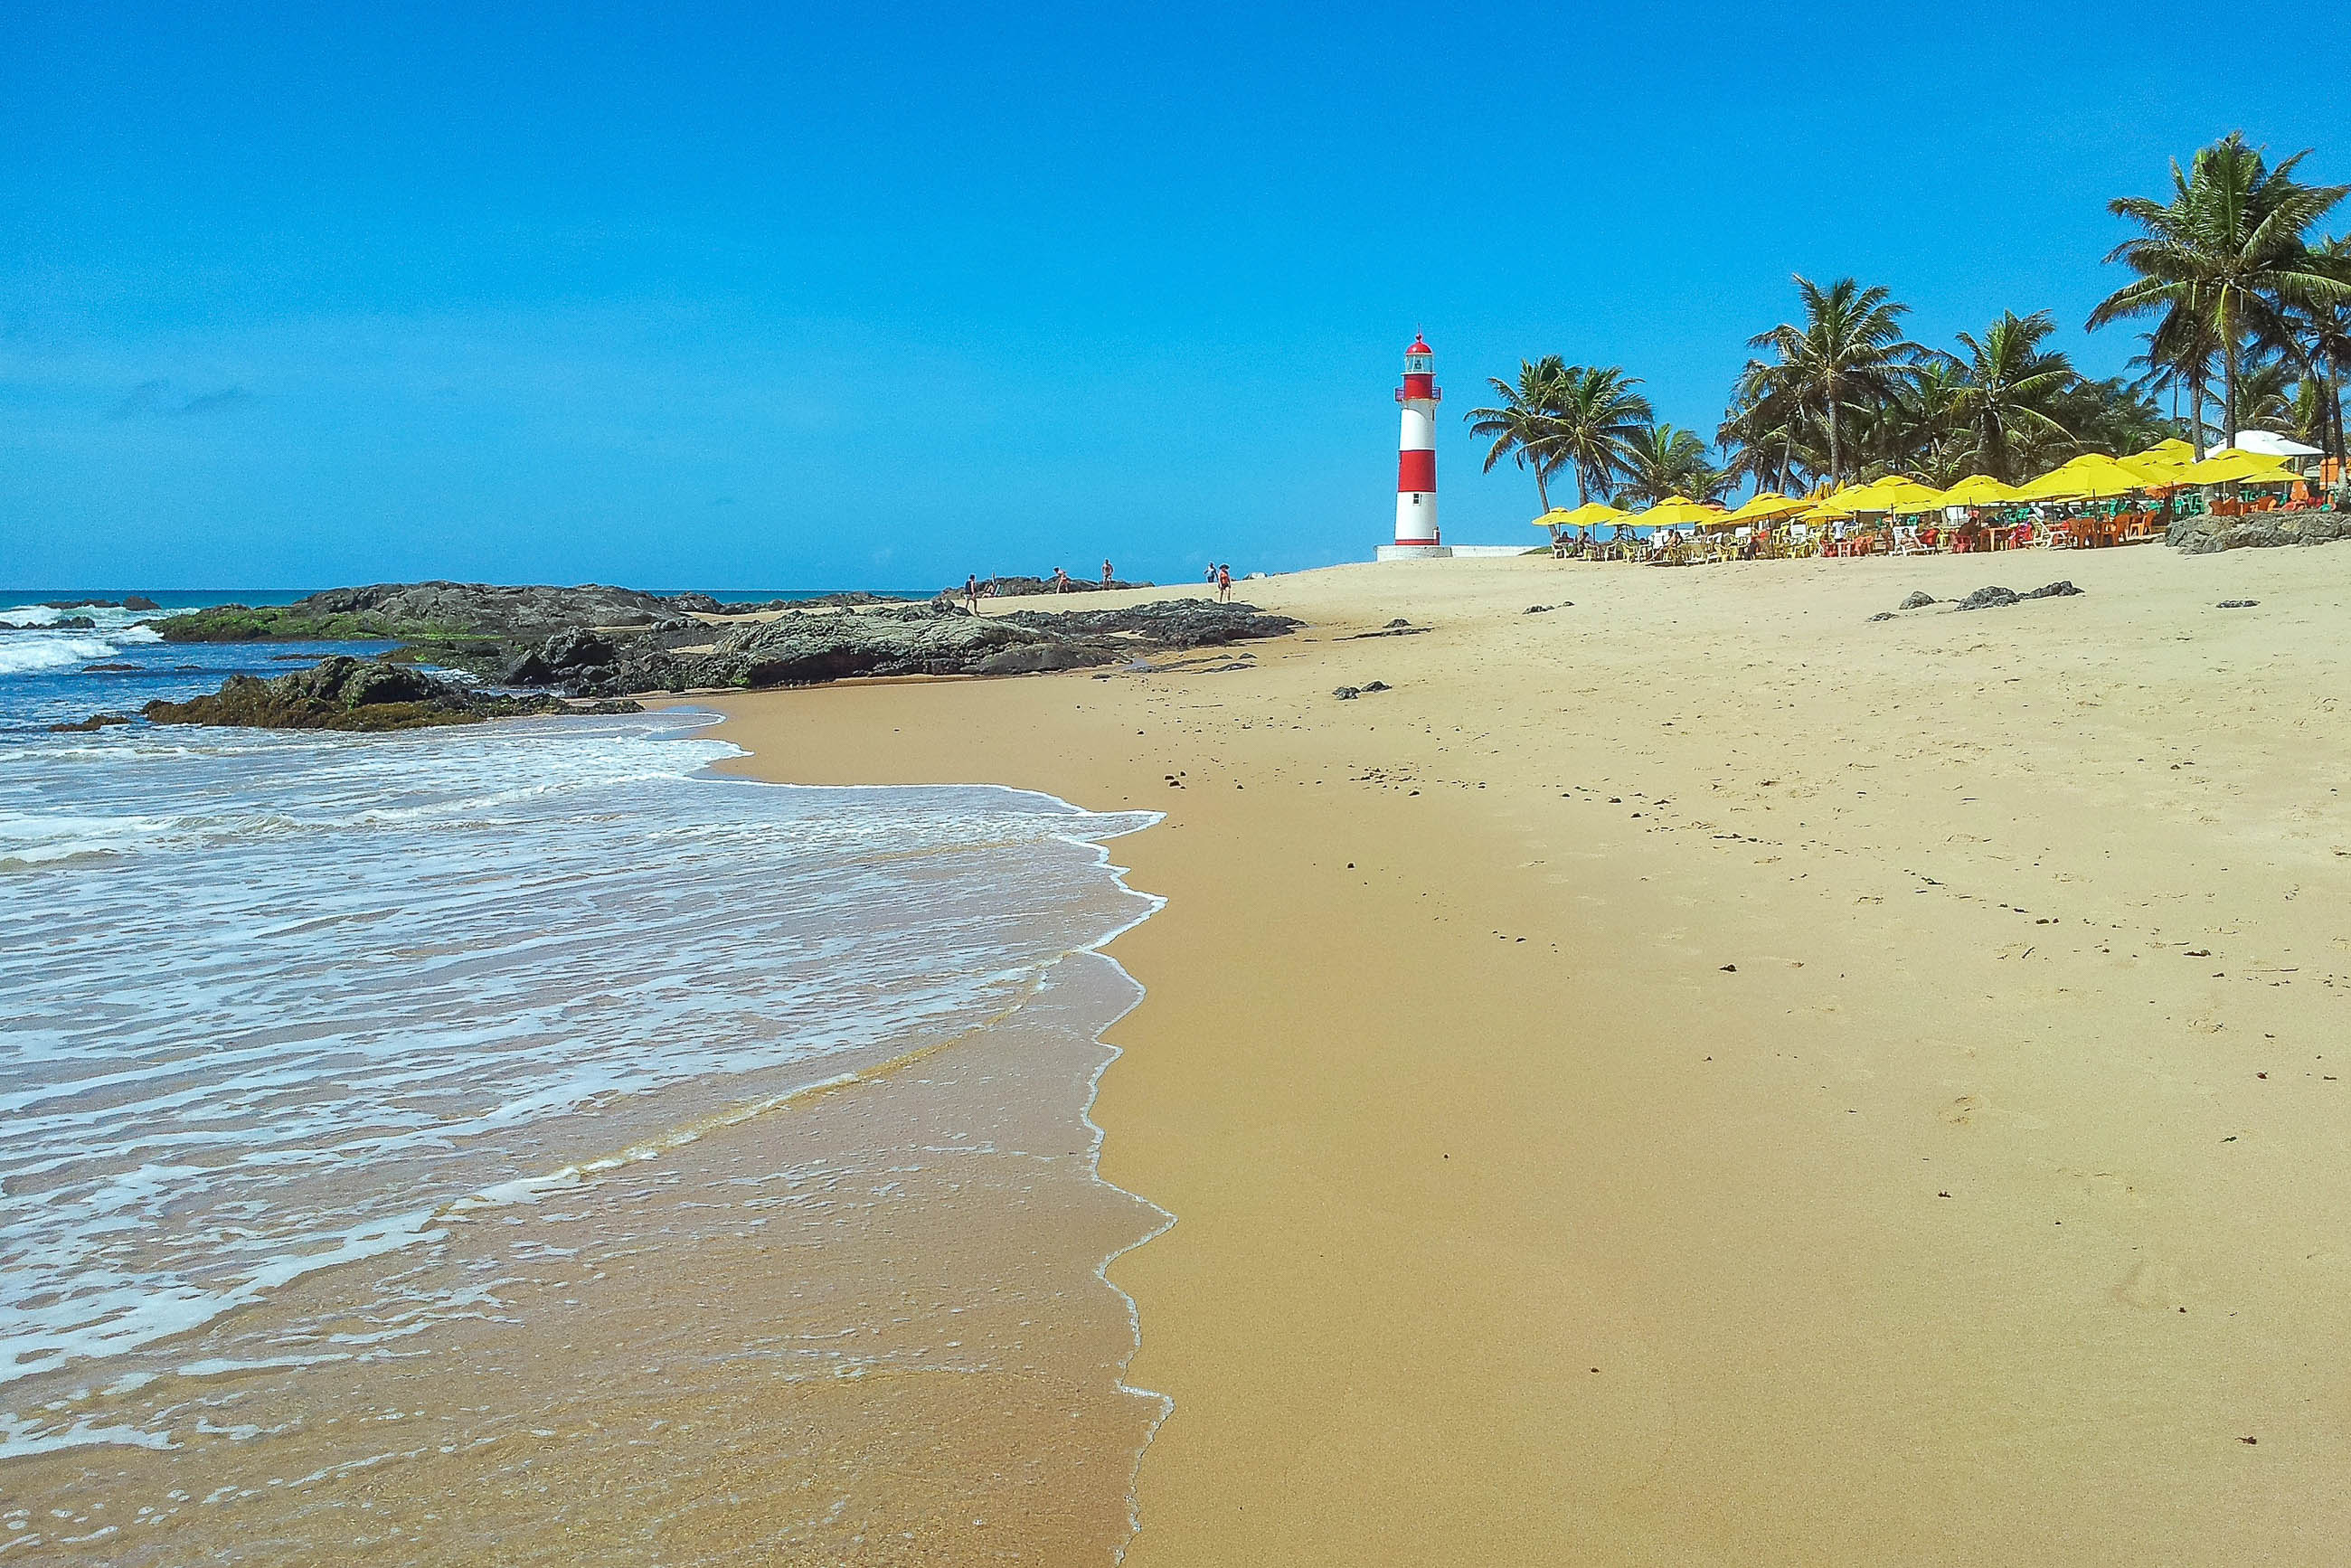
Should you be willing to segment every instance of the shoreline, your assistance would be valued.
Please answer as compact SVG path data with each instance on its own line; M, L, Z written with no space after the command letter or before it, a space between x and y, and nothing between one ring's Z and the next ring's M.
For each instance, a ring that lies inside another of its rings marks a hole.
M1115 1554L1133 1531L1134 1467L1166 1403L1125 1377L1135 1348L1134 1305L1107 1270L1168 1216L1102 1178L1092 1102L1116 1048L1102 1037L1141 990L1101 946L1160 906L1126 884L1106 842L1155 819L1092 817L1067 802L988 785L925 791L763 791L711 770L710 714L670 712L551 754L530 734L337 743L380 771L404 757L413 817L444 796L476 833L484 747L560 798L506 821L508 832L551 831L513 874L555 870L579 821L634 824L559 894L512 894L559 915L512 933L530 959L500 969L497 946L403 926L401 955L464 964L470 994L496 1013L514 985L573 1031L565 1059L593 1073L596 1046L641 1042L597 1027L596 1004L709 1061L705 1070L477 1139L455 1176L423 1155L400 1190L441 1189L402 1234L427 1245L373 1257L321 1256L184 1333L26 1373L13 1392L11 1490L10 1540L38 1553L177 1560L263 1540L300 1555L372 1540L410 1562L569 1562L810 1552L861 1559L909 1534L967 1542L970 1556L1078 1561ZM276 1224L295 1256L313 1207L372 1203L371 1170L354 1161L343 1185L232 1217L246 1237ZM500 910L496 852L461 871L465 913ZM437 910L432 864L394 901ZM503 1059L480 1040L467 1071L493 1081ZM383 1006L422 1019L413 988L392 984ZM436 1128L456 1127L428 1060ZM648 1050L624 1058L642 1080L662 1059ZM362 1036L370 1012L358 1003L339 1023ZM548 941L593 946L569 964ZM308 1108L288 1086L277 1120ZM176 1195L204 1222L194 1182Z
M1170 902L1115 950L1144 993L1098 1087L1102 1176L1183 1220L1110 1267L1143 1323L1130 1380L1176 1401L1142 1464L1132 1563L1404 1561L1567 1551L1598 1562L2106 1561L2126 1551L2316 1563L2351 1519L2330 1479L2351 1457L2351 1423L2302 1368L2335 1332L2325 1301L2351 1281L2325 1216L2350 1195L2330 1144L2346 1124L2325 1045L2341 1017L2331 968L2351 825L2327 779L2351 758L2319 703L2346 670L2325 631L2351 603L2351 553L2321 549L2180 558L2155 550L1746 564L1678 574L1533 559L1353 567L1250 583L1250 601L1311 622L1238 674L1169 671L705 696L754 776L818 784L996 780L1099 810L1162 809L1167 819L1121 848L1131 883ZM2016 574L2073 577L2085 597L1868 624L1914 588L1945 599ZM2252 951L2259 989L2206 981L2178 953ZM1401 613L1436 631L1395 642L1342 641ZM1338 706L1330 689L1375 678L1395 689ZM2270 608L2231 622L2210 606L2249 596Z

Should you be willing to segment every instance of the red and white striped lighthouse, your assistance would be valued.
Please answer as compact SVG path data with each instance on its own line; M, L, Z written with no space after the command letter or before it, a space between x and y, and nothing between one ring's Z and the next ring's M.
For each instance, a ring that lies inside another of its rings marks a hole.
M1435 550L1440 544L1437 506L1435 413L1442 392L1434 385L1433 351L1418 333L1406 351L1403 386L1394 394L1402 407L1395 547L1398 549Z

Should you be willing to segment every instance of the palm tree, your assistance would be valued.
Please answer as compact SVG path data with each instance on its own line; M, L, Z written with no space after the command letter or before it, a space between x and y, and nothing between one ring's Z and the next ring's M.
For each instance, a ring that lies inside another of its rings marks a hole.
M2239 392L2240 411L2244 428L2283 431L2294 421L2296 391L2294 363L2283 358L2273 358L2241 371Z
M2072 434L2054 415L2059 398L2080 378L2065 354L2040 347L2054 329L2053 319L2045 309L2021 319L2010 310L1990 326L1980 340L1964 331L1956 336L1964 351L1951 413L1967 432L1972 461L1992 476L2011 483L2023 476L2015 463L2018 446L2070 439Z
M1735 388L1732 402L1717 431L1717 442L1728 459L1723 472L1727 482L1752 482L1758 490L1770 489L1793 494L1808 489L1827 468L1823 429L1799 406L1798 400L1775 373L1778 367L1750 359Z
M2109 203L2109 211L2136 224L2143 233L2118 245L2106 259L2126 265L2138 277L2097 305L2087 321L2093 329L2118 319L2185 311L2200 319L2217 344L2222 366L2224 423L2231 434L2241 426L2240 380L2247 340L2285 336L2284 312L2322 300L2351 297L2351 285L2305 243L2305 233L2351 193L2351 186L2306 187L2292 176L2309 149L2270 168L2262 151L2246 145L2240 131L2196 153L2188 172L2172 164L2173 190L2168 203L2147 197L2120 197Z
M1628 498L1652 505L1676 495L1697 500L1711 499L1728 488L1730 480L1708 461L1707 444L1696 434L1667 424L1656 424L1644 429L1628 445L1622 494Z
M2199 459L2208 448L2205 434L2213 361L2218 357L2218 343L2209 323L2191 299L2167 308L2155 329L2141 335L2147 350L2128 361L2128 365L2144 372L2133 385L2134 392L2145 396L2173 392L2175 416L2178 411L2178 392L2184 387L2188 394L2189 435Z
M1763 367L1766 377L1791 394L1800 407L1822 419L1827 434L1828 477L1840 482L1845 474L1844 416L1858 401L1886 405L1913 374L1923 350L1902 336L1901 320L1909 311L1883 287L1862 287L1853 277L1840 279L1824 289L1801 275L1795 275L1805 324L1785 323L1750 340L1750 347L1775 351L1779 361Z
M1931 486L1943 486L1955 483L1978 465L1979 441L1964 413L1964 402L1971 389L1963 364L1954 356L1936 354L1922 362L1910 385L1903 389L1879 419L1878 447L1887 467L1909 472Z
M1552 415L1551 434L1545 448L1558 465L1570 468L1576 480L1579 502L1609 496L1625 469L1632 444L1655 416L1648 400L1632 390L1640 381L1626 377L1621 367L1567 367Z
M1523 361L1516 385L1498 378L1488 378L1499 402L1496 406L1468 411L1474 435L1492 442L1482 469L1488 473L1507 455L1520 467L1532 469L1542 512L1550 512L1546 482L1562 460L1554 449L1556 412L1569 375L1562 357L1551 354L1532 362Z
M2287 314L2288 336L2283 340L2267 339L2262 346L2290 357L2302 368L2319 421L2309 437L2339 460L2346 455L2343 396L2346 377L2351 377L2351 302L2339 298L2319 299L2292 308ZM2351 278L2351 239L2334 238L2324 242L2315 254L2337 277Z
M2184 434L2180 423L2166 417L2142 387L2120 377L2101 381L2077 380L2060 395L2051 411L2053 418L2070 434L2070 439L2043 447L2028 446L2021 455L2020 472L2032 473L2050 465L2053 461L2080 451L2099 451L2119 455L2140 451L2159 442Z

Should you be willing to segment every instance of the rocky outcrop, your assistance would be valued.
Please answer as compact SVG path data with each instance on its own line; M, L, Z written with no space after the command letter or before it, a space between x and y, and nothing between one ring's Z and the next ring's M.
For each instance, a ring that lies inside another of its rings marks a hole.
M152 723L271 728L380 731L477 723L490 718L568 711L559 700L546 695L520 697L486 693L459 681L400 665L335 655L310 668L266 680L250 675L231 676L217 693L181 702L152 701L141 711ZM635 711L633 703L603 711Z
M1301 622L1248 606L1189 600L1113 610L1058 613L1029 612L980 618L945 601L830 613L797 613L722 628L706 649L676 652L647 638L561 632L517 658L498 676L507 685L550 686L575 696L603 696L632 692L794 685L869 676L1029 674L1128 663L1158 653L1286 634Z
M1961 612L2011 606L2024 601L2077 596L2085 591L2068 580L2060 580L2021 593L1995 585L1980 588L1954 603L1953 608Z
M1000 598L1144 589L1155 588L1154 582L1113 580L1106 583L1100 580L1071 579L1066 589L1058 589L1052 579L1031 577L996 577L983 580L982 586L987 597ZM940 598L960 601L964 592L964 586L958 582L941 591Z
M2245 548L2269 548L2325 543L2351 537L2351 513L2330 509L2312 512L2262 513L2238 517L2202 516L2174 517L2167 531L2167 542L2190 555Z
M575 587L507 586L432 581L329 590L283 606L224 605L163 619L153 625L165 641L201 642L387 640L454 643L536 642L565 627L700 628L674 600L636 591L591 585Z
M1164 653L1286 634L1301 622L1249 606L1189 599L1103 610L973 616L949 600L911 603L859 594L835 596L856 606L818 611L803 601L770 619L715 625L696 615L740 614L759 607L722 603L705 595L658 596L601 587L560 589L429 583L329 591L282 607L226 606L157 623L169 641L391 639L405 644L371 665L420 661L464 670L507 687L556 690L575 697L610 697L635 692L798 685L859 676L910 674L1008 674L1086 667Z

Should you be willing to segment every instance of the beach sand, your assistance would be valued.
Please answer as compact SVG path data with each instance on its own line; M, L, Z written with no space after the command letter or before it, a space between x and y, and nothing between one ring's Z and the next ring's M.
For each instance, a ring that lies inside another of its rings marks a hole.
M1234 670L1196 669L802 690L716 699L754 775L808 782L995 781L1168 817L1113 852L1167 907L1109 949L1146 990L1100 1089L1103 1176L1178 1217L1111 1270L1141 1312L1132 1381L1176 1401L1141 1466L1135 1564L1518 1563L1815 1564L2336 1561L2351 1530L2351 1265L2342 1218L2351 1210L2351 807L2345 800L2351 547L2184 557L2145 547L2100 552L1760 563L1673 571L1528 559L1343 568L1240 584L1239 596L1312 623ZM2064 575L2085 595L1870 623L1910 592L2030 587ZM1342 702L1332 688L1377 679L1395 689ZM1361 638L1402 616L1426 634Z

